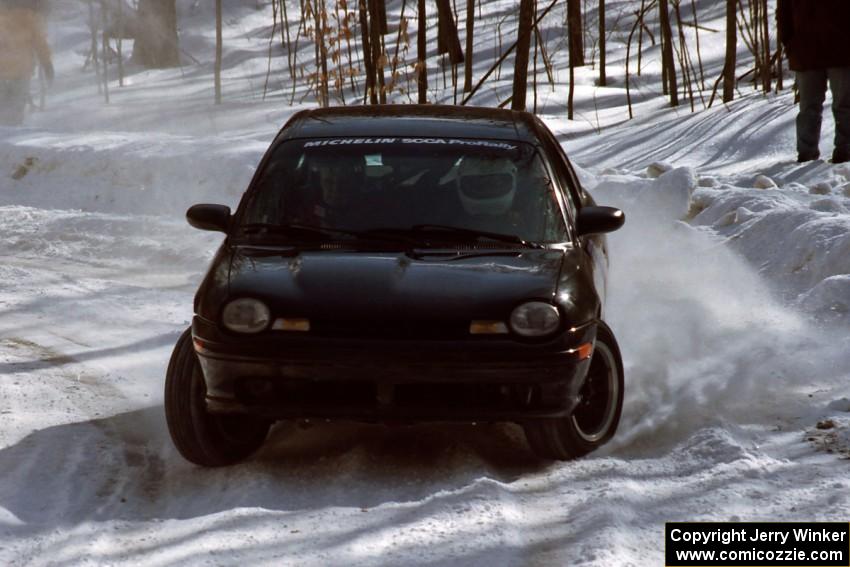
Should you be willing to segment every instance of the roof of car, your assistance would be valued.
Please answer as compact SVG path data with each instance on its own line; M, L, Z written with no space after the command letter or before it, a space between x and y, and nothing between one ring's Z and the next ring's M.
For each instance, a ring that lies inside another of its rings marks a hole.
M531 113L491 108L441 105L365 105L359 106L321 108L302 111L294 115L279 134L279 139L356 136L361 137L386 136L467 138L481 138L533 142L538 140L534 117Z

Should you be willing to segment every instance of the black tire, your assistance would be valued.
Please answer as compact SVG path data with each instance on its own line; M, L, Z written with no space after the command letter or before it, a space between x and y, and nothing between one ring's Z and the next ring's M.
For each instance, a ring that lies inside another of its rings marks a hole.
M169 362L166 377L164 402L167 423L170 435L180 454L190 462L207 467L224 466L242 461L255 452L264 442L272 423L249 416L233 415L217 415L208 413L205 405L206 387L198 359L193 347L191 329L187 329L178 339Z
M543 459L568 460L581 457L604 445L615 433L621 417L623 401L624 377L622 359L618 345L611 331L604 323L599 322L594 352L585 382L581 389L582 401L570 417L529 422L523 425L526 437L534 453Z

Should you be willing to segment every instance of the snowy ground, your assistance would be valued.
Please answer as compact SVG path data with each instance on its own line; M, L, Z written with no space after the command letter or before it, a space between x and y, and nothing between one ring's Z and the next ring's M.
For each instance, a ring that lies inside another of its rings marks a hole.
M108 108L98 97L90 75L80 74L85 35L70 2L54 9L51 19L58 74L46 111L32 116L27 128L0 131L0 565L200 564L385 565L661 565L665 520L847 520L850 490L850 166L793 163L793 102L789 93L765 97L747 92L735 103L694 114L666 109L657 97L646 96L637 120L625 123L622 88L599 89L601 133L596 133L592 71L586 71L582 121L568 123L553 102L544 111L599 202L624 208L628 226L610 237L613 255L608 316L622 345L627 367L627 398L619 434L605 449L577 462L548 464L534 461L517 427L434 425L399 428L347 424L279 425L256 459L228 470L198 470L181 459L169 441L162 408L163 373L175 339L190 321L192 294L221 237L192 230L181 218L187 205L203 200L235 205L264 148L293 109L283 95L265 102L255 94L267 64L258 26L263 12L229 3L228 38L246 41L235 50L226 92L252 84L218 109L209 104L210 66L203 64L166 72L133 72L130 86L114 91ZM188 50L208 45L209 31L190 33L182 32ZM205 22L209 13L184 7L182 17L189 23ZM832 121L826 118L823 153L827 155ZM511 3L492 3L494 14Z

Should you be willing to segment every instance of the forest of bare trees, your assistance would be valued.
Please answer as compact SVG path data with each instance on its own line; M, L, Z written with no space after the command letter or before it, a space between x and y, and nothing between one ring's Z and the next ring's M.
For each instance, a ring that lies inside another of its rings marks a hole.
M557 82L566 83L567 117L574 118L573 98L579 67L592 67L597 86L624 90L631 118L633 91L648 81L645 73L651 59L660 63L660 73L654 77L672 107L687 104L691 110L710 107L718 98L728 104L745 84L765 92L783 88L782 53L776 38L774 17L768 0L727 0L724 4L681 0L631 0L616 2L601 0L519 0L498 24L498 53L476 53L476 17L481 15L480 0L339 0L256 0L258 7L271 7L268 43L269 65L262 96L266 98L271 79L287 84L289 103L311 99L321 106L339 104L384 104L388 102L474 104L481 89L512 70L512 89L497 104L515 109L537 111L538 92L544 82L554 91ZM92 46L88 61L95 69L108 101L108 77L116 73L123 82L125 42L133 42L129 61L148 69L201 63L179 47L177 0L86 0L91 16ZM221 83L224 8L221 0L215 0L215 85L210 88L218 104L225 96ZM707 34L725 34L725 56L720 71L704 62L699 40ZM612 69L607 58L612 38L625 46L625 64ZM700 10L712 10L714 19L723 10L726 30L702 26ZM285 71L271 69L273 56L285 61ZM741 58L740 46L746 46L746 57ZM565 82L559 73L569 73ZM117 71L108 67L117 62Z

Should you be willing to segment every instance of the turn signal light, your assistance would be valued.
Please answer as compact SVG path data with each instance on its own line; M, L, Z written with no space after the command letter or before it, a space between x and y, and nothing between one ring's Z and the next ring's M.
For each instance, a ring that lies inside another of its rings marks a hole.
M567 352L574 355L580 360L585 360L591 357L593 353L593 343L588 342L581 345L576 348L570 350Z
M470 325L470 329L469 330L470 334L506 334L509 332L506 323L499 321L473 320Z
M309 319L303 318L279 318L272 324L272 330L303 332L309 332L311 327Z

